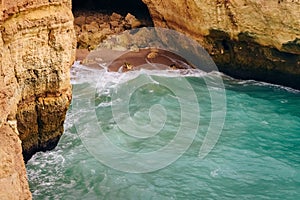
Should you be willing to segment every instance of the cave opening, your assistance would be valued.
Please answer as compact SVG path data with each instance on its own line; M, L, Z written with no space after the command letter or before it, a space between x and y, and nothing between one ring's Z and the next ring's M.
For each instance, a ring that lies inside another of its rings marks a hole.
M79 11L86 11L99 12L108 14L112 14L114 12L123 15L130 13L135 16L139 19L145 21L147 21L147 25L149 25L153 26L152 18L151 17L148 8L142 1L143 0L114 0L110 1L106 0L72 0L72 8L73 14L75 11L75 13Z
M106 0L72 0L72 11L74 15L74 26L77 38L77 51L78 57L83 58L87 55L88 51L94 50L102 41L110 35L122 33L124 31L129 29L133 29L143 27L148 27L153 26L153 22L151 17L147 6L140 0L114 0L110 1Z

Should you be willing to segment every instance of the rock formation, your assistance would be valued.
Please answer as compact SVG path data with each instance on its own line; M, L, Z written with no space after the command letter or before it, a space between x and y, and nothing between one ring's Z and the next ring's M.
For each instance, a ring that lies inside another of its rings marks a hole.
M129 13L125 17L119 14L114 12L110 15L110 14L88 11L74 11L74 16L75 18L74 23L77 39L77 49L85 49L92 50L96 48L106 37L110 35L119 34L128 29L138 28L143 26L152 25L152 24L146 21L139 21L136 17Z
M0 134L1 138L0 143L0 200L9 200L14 199L18 200L25 199L31 199L31 194L29 191L29 189L26 176L26 172L22 156L22 152L21 143L19 138L15 131L7 124L3 125L0 129Z
M266 1L260 0L215 0L211 1L203 0L142 0L148 7L155 25L161 27L167 27L187 34L197 40L208 51L215 61L221 71L225 72L230 75L240 78L260 80L289 86L300 89L300 0L283 0L279 1L275 0Z
M2 0L0 10L0 58L1 62L0 67L0 138L0 199L30 199L31 197L26 179L25 168L21 151L21 140L22 142L23 154L26 159L30 158L36 151L52 149L56 145L63 131L63 124L66 112L71 99L71 89L69 71L74 59L76 44L70 0L20 0L16 1Z
M36 151L52 149L56 145L63 131L63 124L66 112L71 99L71 91L69 69L73 62L75 54L76 42L71 9L71 0L20 0L16 1L2 0L0 6L0 138L0 199L31 199L22 154L22 148L25 160L29 159ZM294 0L216 0L212 1L202 0L142 0L148 7L155 25L174 29L189 35L201 43L213 57L220 70L236 77L256 79L285 85L300 89L300 0ZM110 27L116 28L124 20L132 27L139 25L132 15L124 18L114 14L108 23ZM81 24L80 31L97 32L95 27L105 29L101 25L90 22L89 26ZM96 0L87 0L85 6L95 5ZM129 6L136 0L124 1L119 1ZM74 0L80 7L81 0ZM85 41L84 35L81 41ZM77 23L81 23L79 18ZM109 2L105 0L100 2Z

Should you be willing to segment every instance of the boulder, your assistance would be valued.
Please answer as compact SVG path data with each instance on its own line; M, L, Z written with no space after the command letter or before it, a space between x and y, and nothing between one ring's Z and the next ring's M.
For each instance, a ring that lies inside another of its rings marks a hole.
M135 16L129 13L128 13L125 18L126 22L132 27L130 28L137 28L141 26L142 24Z
M78 16L80 17L76 17L74 20L74 24L80 26L84 25L86 20L86 17L84 16Z
M113 21L119 21L123 18L120 14L113 12L111 16L110 15L110 20Z

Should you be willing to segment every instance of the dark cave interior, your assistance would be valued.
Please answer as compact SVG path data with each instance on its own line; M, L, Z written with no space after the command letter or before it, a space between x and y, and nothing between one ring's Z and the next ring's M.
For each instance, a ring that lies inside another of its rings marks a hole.
M72 3L72 10L75 11L93 11L111 14L111 13L115 12L120 14L125 15L128 13L130 13L140 19L151 20L152 22L151 17L149 11L146 5L140 0L87 0L73 0Z

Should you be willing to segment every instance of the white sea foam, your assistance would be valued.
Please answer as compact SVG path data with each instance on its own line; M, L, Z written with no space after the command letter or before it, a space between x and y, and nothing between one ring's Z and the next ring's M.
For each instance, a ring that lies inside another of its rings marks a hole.
M295 93L300 93L300 90L294 89L290 87L280 85L276 84L269 83L261 81L251 80L253 79L247 80L236 79L222 73L218 72L222 76L224 80L228 80L233 84L241 85L246 86L259 86L272 88L277 89L284 90L288 92Z
M104 88L104 86L109 86L106 84L110 84L113 86L124 83L130 80L134 79L140 75L145 74L150 76L173 77L193 77L216 76L221 77L225 80L229 80L231 83L246 86L251 86L249 85L258 86L269 87L282 90L293 93L300 93L300 91L289 87L284 86L260 81L235 79L218 71L213 71L208 73L203 71L199 69L172 70L151 70L143 69L134 71L130 71L125 73L117 72L108 72L106 68L91 68L81 64L79 61L76 61L73 66L71 70L71 78L72 84L77 84L87 82L98 82L98 86L100 86L100 88Z
M101 68L97 69L98 68L93 68L80 64L80 62L76 61L73 66L71 70L71 80L72 84L78 84L88 82L97 82L99 87L109 84L121 84L133 79L134 79L140 75L158 76L165 77L202 77L211 75L212 76L223 76L223 74L219 72L215 71L208 73L198 69L173 70L152 70L144 69L126 72L127 73L115 72L109 72L105 69Z

